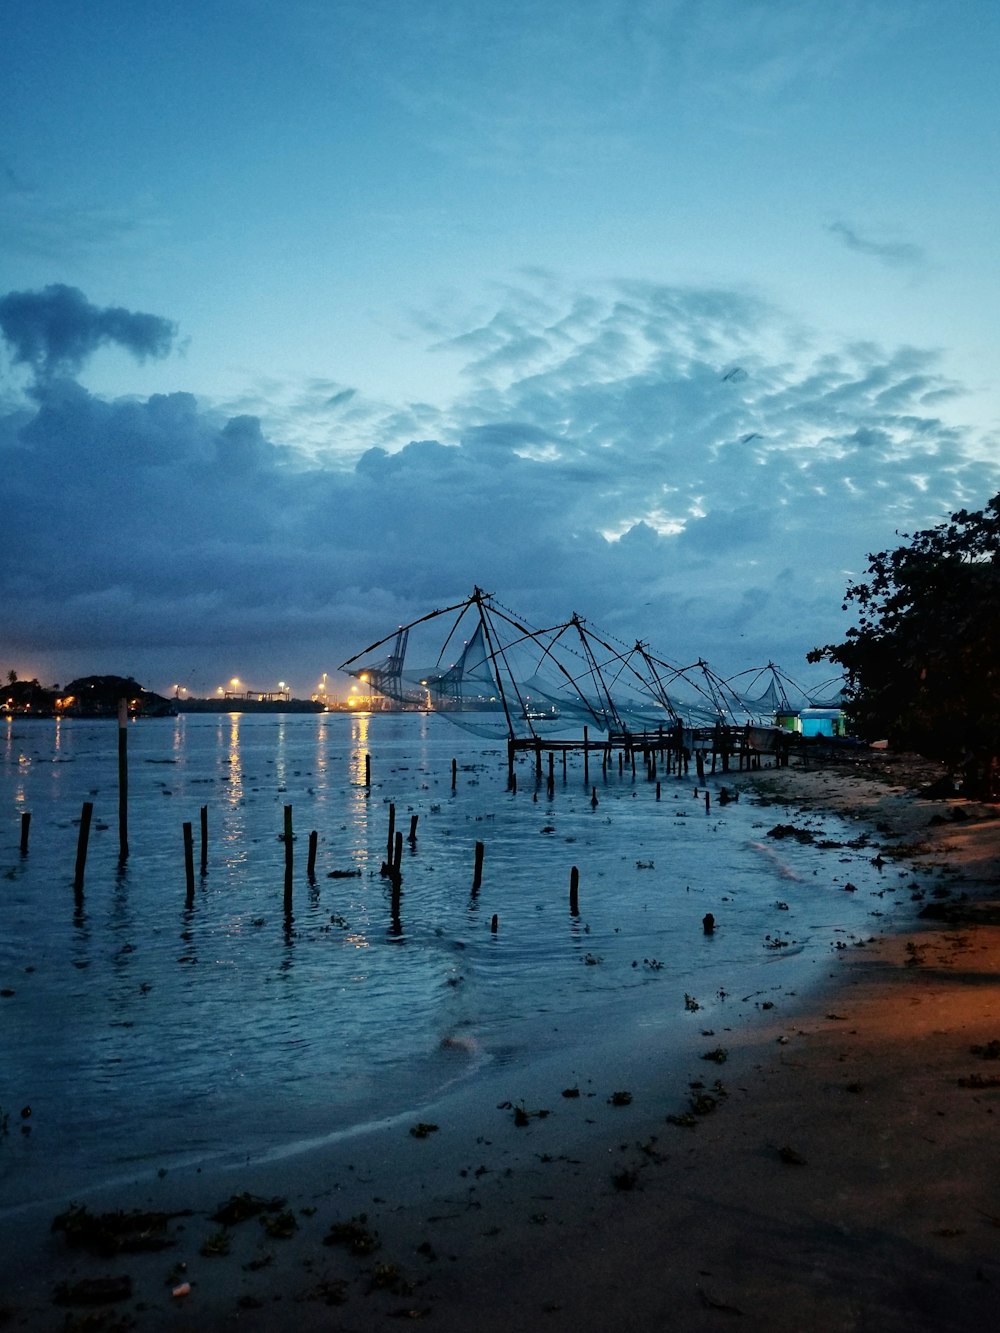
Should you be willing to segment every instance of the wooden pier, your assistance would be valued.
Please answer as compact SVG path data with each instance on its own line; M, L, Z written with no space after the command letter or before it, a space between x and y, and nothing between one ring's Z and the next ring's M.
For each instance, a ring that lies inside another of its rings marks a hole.
M582 753L584 761L584 782L589 783L591 758L599 759L604 774L617 756L619 772L630 766L634 775L641 764L651 782L661 775L687 776L693 762L699 782L709 774L760 769L763 754L771 756L775 767L787 767L790 752L796 740L795 734L782 728L750 725L737 726L721 724L706 728L660 727L655 730L610 732L591 740L588 727L584 727L582 738L508 737L508 786L513 786L516 759L519 752L534 755L536 780L540 783L544 775L543 755L548 757L549 776L553 776L556 756L560 756L564 774L569 753Z

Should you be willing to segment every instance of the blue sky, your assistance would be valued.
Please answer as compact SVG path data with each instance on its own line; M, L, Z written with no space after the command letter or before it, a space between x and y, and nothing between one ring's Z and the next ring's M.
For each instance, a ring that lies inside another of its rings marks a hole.
M9 22L0 56L0 431L8 509L0 550L8 576L0 668L50 681L89 671L132 671L154 689L182 680L206 692L235 673L265 689L287 679L302 693L364 643L479 584L542 624L577 612L630 641L639 636L676 661L704 656L725 675L772 659L802 677L806 650L843 634L842 591L870 552L1000 490L997 265L1000 7L985 0L766 0L582 0L574 4L313 0L92 4L37 0Z

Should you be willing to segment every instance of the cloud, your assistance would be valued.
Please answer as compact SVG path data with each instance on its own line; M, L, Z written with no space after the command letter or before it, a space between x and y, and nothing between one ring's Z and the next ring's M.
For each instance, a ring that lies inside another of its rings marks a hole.
M9 348L13 362L31 367L39 379L78 373L92 354L101 346L116 343L140 360L168 355L174 341L177 326L159 316L129 311L121 307L95 307L78 289L61 284L53 284L38 292L10 292L0 300L0 330Z
M844 221L840 220L828 224L826 229L832 234L840 239L847 248L875 258L888 266L899 267L917 267L925 261L925 254L922 248L914 243L901 241L877 241L863 235L853 226Z
M42 658L54 679L91 670L126 670L157 687L179 678L209 692L234 673L260 684L290 679L301 692L365 644L480 585L537 624L552 624L575 611L629 643L640 637L674 662L706 658L725 675L773 659L797 676L808 648L841 635L843 586L862 571L869 551L898 544L898 533L937 523L961 506L979 507L999 488L1000 468L953 417L962 391L925 349L862 343L818 346L774 309L741 293L630 282L563 290L552 277L528 276L505 290L488 318L427 315L436 342L465 351L465 387L454 397L423 405L369 403L359 390L337 407L328 449L303 453L280 438L297 409L308 415L352 386L314 383L285 398L278 431L247 410L222 412L181 391L140 400L105 401L65 378L39 382L32 398L0 418L0 462L5 480L5 519L0 535L5 584L5 644L20 675ZM338 450L339 416L355 413L349 453Z

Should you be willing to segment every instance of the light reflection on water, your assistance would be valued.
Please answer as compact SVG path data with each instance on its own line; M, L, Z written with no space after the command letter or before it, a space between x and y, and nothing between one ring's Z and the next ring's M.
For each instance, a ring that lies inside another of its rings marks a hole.
M129 727L129 859L117 863L117 738L113 722L4 723L0 735L4 788L0 851L5 917L0 946L0 986L15 992L0 1002L0 1107L32 1106L33 1135L0 1153L5 1197L30 1198L43 1156L47 1175L97 1180L127 1159L166 1165L190 1153L250 1153L284 1137L316 1137L409 1106L463 1072L462 1051L515 1053L583 1041L617 1006L669 1033L690 991L710 1010L719 991L772 993L784 986L791 954L825 958L834 941L871 930L872 893L885 891L864 850L821 853L808 845L755 850L771 820L745 801L706 814L689 781L665 778L659 803L649 783L609 771L595 810L573 760L551 799L522 765L517 796L506 791L506 754L426 715L186 715ZM405 843L399 921L393 921L391 887L383 877L390 800L405 840L412 814L419 820L414 843ZM186 905L181 825L188 819L198 834L200 806L208 806L209 864ZM95 816L83 897L74 901L72 878L80 804L93 799ZM294 888L291 912L284 911L284 806L294 809ZM320 842L315 883L305 877L308 834L315 827ZM475 842L487 846L483 887L471 892ZM18 856L20 810L32 811L30 854ZM580 868L580 915L569 911L568 880L571 865ZM700 930L706 909L721 921L714 938Z

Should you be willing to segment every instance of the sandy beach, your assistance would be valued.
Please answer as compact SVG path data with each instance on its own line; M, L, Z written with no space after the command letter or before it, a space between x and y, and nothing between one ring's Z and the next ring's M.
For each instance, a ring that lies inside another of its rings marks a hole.
M548 1056L524 1074L493 1067L446 1102L316 1150L221 1172L169 1172L85 1199L86 1216L54 1201L6 1219L0 1261L0 1326L13 1329L369 1330L413 1321L438 1330L717 1330L955 1330L995 1325L1000 1290L1000 810L958 798L921 795L941 773L914 758L866 751L842 762L716 778L794 826L814 810L833 810L857 822L893 891L913 908L834 951L821 984L778 1003L737 996L707 1023L692 1009L687 1051L680 1065L660 1061L654 1037L623 1043L613 1031L597 1033L585 1068ZM99 1215L120 1213L117 1230L90 1225Z

